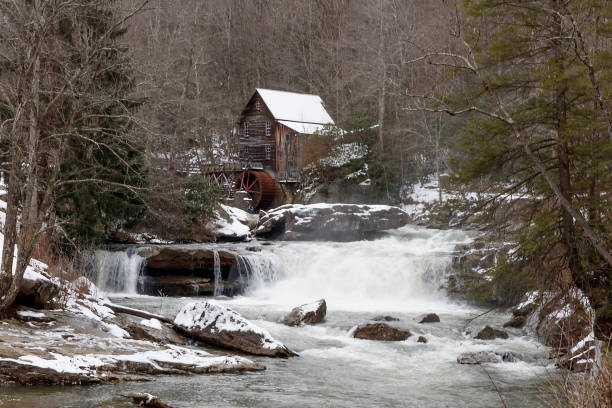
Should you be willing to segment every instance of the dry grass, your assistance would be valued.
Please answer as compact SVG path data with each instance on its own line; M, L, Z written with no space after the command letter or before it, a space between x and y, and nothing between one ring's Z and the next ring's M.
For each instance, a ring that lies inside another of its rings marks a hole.
M86 274L75 265L74 258L62 253L57 250L58 246L56 242L49 236L45 236L39 240L32 257L49 265L47 271L50 275L59 279L60 283L60 292L53 306L62 308L66 306L70 294L76 292L84 295L88 293L88 288L85 282L77 280Z
M608 351L604 357L595 375L586 374L574 375L568 373L562 376L562 378L551 383L551 399L547 405L551 408L608 408L612 407L612 356L609 351L609 346Z

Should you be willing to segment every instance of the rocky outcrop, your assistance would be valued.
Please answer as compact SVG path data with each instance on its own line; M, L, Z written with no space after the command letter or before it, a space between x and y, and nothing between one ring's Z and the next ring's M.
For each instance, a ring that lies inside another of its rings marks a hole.
M210 344L251 354L264 356L285 358L298 355L276 340L265 330L254 325L234 311L211 301L189 303L183 307L174 320L176 329L197 340Z
M513 327L523 327L527 332L536 336L539 341L548 346L553 348L553 355L557 356L557 366L575 371L588 371L596 364L599 348L599 344L594 335L594 312L584 294L579 290L575 288L561 294L542 293L534 292L526 294L524 300L513 311L513 318L504 326Z
M434 313L430 313L419 317L418 319L420 324L427 323L435 323L440 322L440 319L438 315Z
M35 271L32 267L28 267L24 275L16 303L37 308L42 308L53 299L55 299L60 292L61 288L58 281L48 276L41 270Z
M506 339L509 337L507 332L501 330L495 329L489 326L487 326L480 331L475 337L475 339L484 340L491 340L500 338L502 339Z
M354 331L353 334L354 338L371 340L388 341L401 341L405 340L411 336L410 331L393 327L385 323L369 323L358 326Z
M397 207L382 205L332 204L321 204L301 205L295 204L281 206L267 213L260 218L257 228L253 231L255 235L271 239L294 240L318 240L351 241L375 237L383 231L404 226L408 221L407 213Z
M257 216L249 213L244 209L234 207L228 205L220 204L216 212L216 217L204 226L205 233L217 242L248 241L250 238L250 229L256 225L257 221ZM237 197L236 202L244 201ZM245 192L236 192L241 196Z
M68 284L62 287L62 298L51 300L56 304L62 299L62 309L44 310L35 310L22 307L17 310L13 319L4 319L0 327L0 385L75 384L113 383L119 381L144 381L161 374L184 375L211 373L235 373L264 370L265 366L242 357L212 355L206 351L184 346L186 339L157 319L143 321L132 316L117 316L105 300L76 291ZM149 314L143 311L131 310L135 316Z
M293 309L283 320L283 324L290 326L310 325L322 322L325 317L327 308L325 300L322 299L315 302L299 306Z
M139 280L138 293L157 296L161 293L166 296L211 296L215 294L232 295L240 293L244 290L246 282L243 275L248 273L249 261L245 261L245 257L252 259L261 248L257 245L247 247L228 244L214 245L203 244L199 245L163 245L128 247L127 250L145 259L143 273ZM219 291L215 291L215 267L217 267L220 278L218 282L221 287ZM116 248L126 251L126 246Z

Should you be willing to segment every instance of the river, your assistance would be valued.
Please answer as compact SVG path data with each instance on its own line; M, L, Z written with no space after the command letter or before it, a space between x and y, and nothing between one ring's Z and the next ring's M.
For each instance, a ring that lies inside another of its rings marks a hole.
M267 371L238 375L219 375L184 377L173 376L159 377L152 382L82 387L42 387L20 388L18 393L24 405L30 407L132 407L121 395L136 391L153 393L174 407L501 407L500 394L507 407L534 407L540 404L539 396L554 372L547 357L549 349L519 331L510 330L510 338L506 340L478 341L465 333L466 328L476 330L486 324L499 327L509 318L507 313L490 312L468 324L468 321L487 310L449 299L440 288L449 269L455 245L471 241L470 233L454 230L442 231L407 226L396 231L390 236L376 240L345 243L317 242L281 242L261 248L266 267L251 275L251 284L244 295L231 298L216 297L217 301L232 308L268 331L277 339L299 353L299 357L288 359L253 358L267 365ZM403 342L380 342L354 339L349 335L352 327L382 314L400 318L399 325L408 329L414 334ZM278 323L292 307L321 298L326 298L328 309L325 322L317 326L288 327ZM171 316L194 298L165 298L117 294L112 298L117 303ZM461 352L482 350L510 351L519 355L522 361L481 366L459 365L455 360ZM442 322L433 324L418 324L416 319L421 313L438 313ZM415 341L421 334L429 340L426 344Z

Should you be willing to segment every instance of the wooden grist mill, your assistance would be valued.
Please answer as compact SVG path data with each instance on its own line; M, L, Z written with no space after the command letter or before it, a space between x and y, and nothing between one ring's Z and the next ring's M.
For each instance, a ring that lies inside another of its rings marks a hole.
M239 154L239 163L220 166L208 166L203 172L218 182L230 197L234 191L245 191L252 202L250 210L255 211L286 203L286 198L281 194L288 188L277 188L281 184L287 186L297 183L303 164L303 147L309 135L323 130L326 125L334 125L333 120L327 112L320 97L315 95L263 89L257 89L242 111L237 124L236 138Z

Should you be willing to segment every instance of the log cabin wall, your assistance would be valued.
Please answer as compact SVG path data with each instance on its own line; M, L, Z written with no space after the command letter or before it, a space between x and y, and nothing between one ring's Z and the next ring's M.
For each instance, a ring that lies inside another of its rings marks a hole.
M239 156L241 161L253 163L261 163L264 169L275 171L276 167L276 152L275 127L276 123L271 114L265 106L259 95L256 94L249 102L243 111L238 122L239 128L238 132Z
M277 149L276 162L276 168L278 181L293 181L297 180L298 172L301 167L300 158L302 142L305 136L298 134L293 130L281 124L277 124L275 130L275 136Z

